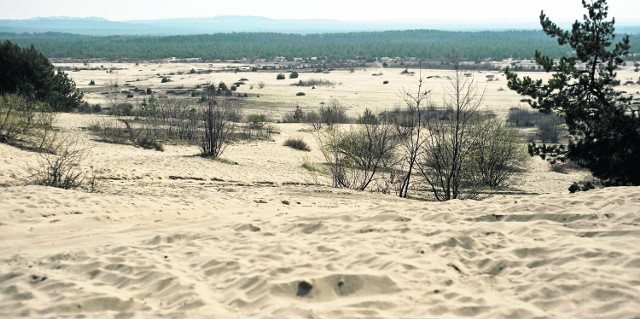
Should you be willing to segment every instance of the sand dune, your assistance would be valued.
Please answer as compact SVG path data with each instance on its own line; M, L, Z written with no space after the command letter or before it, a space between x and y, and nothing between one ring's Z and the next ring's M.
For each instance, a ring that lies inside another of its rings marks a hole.
M300 135L312 143L313 139L298 127L284 125L275 142L232 145L224 155L240 164L232 166L195 157L195 148L168 146L164 153L120 145L96 143L81 129L84 117L64 114L61 123L91 147L88 163L94 165L105 181L100 193L25 185L25 165L38 162L34 154L0 144L0 268L0 318L27 317L62 318L93 317L141 318L159 317L180 318L638 318L640 306L640 187L616 187L568 195L568 182L584 173L557 174L537 162L518 188L535 195L497 196L480 201L421 202L372 193L362 193L314 185L300 165L301 153L281 146L286 137ZM317 149L307 156L318 156Z
M2 222L0 291L4 296L0 304L1 316L72 317L81 314L92 316L245 317L368 317L585 318L634 318L639 308L640 248L640 193L637 188L613 188L574 195L551 195L514 199L491 199L479 202L424 203L350 192L287 187L240 190L230 200L202 201L191 207L154 197L127 198L30 186L1 189L2 211L9 212ZM220 190L203 191L206 197L219 197ZM266 203L254 203L256 197L272 198ZM293 201L287 206L280 199ZM47 217L46 212L60 212Z

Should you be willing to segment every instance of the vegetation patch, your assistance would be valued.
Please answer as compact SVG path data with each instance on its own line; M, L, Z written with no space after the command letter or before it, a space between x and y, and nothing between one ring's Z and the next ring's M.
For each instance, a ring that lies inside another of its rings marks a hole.
M309 152L311 149L307 143L301 138L289 138L284 142L284 146L287 146L297 150Z
M300 80L296 83L291 85L306 87L323 86L331 87L336 86L336 82L325 79L317 78L309 78L311 79L304 80Z

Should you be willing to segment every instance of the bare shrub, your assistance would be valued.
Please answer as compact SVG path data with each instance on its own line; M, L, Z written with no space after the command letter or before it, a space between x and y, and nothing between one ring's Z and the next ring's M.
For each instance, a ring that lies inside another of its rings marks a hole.
M558 143L563 132L564 131L563 126L564 123L563 119L554 115L550 115L550 116L541 120L536 123L537 133L539 139L544 142L551 143Z
M335 98L331 98L329 103L325 106L321 106L319 110L319 120L321 124L316 126L320 126L325 123L330 130L335 124L342 124L349 123L350 121L346 114L346 108Z
M400 167L397 173L393 172L387 184L398 183L397 188L397 195L406 199L411 183L411 179L418 160L418 156L425 142L423 120L425 105L428 101L428 96L429 92L423 86L423 80L421 77L418 82L418 87L415 93L404 91L403 98L406 106L406 110L399 110L395 114L385 113L386 116L393 121L396 133L399 137L401 152ZM402 175L397 178L396 175Z
M80 162L86 155L86 150L80 147L77 139L66 138L57 140L55 144L53 153L40 153L40 162L38 167L34 169L30 169L31 173L31 179L35 184L66 189L76 188L81 187L85 179L85 172L79 168Z
M128 135L126 131L126 128L123 123L115 118L111 117L102 117L95 120L86 128L91 131L98 141L119 144L127 144Z
M436 199L440 201L473 197L477 188L473 183L475 178L471 172L469 159L473 153L473 146L477 141L477 125L473 125L474 118L477 118L477 110L483 99L483 94L478 93L473 77L468 77L456 65L449 88L445 88L446 96L446 105L444 109L438 109L431 107L427 112L425 123L430 134L425 141L425 146L420 156L419 167L421 174L431 189Z
M229 142L231 134L236 125L227 118L236 111L230 100L224 98L217 100L214 94L207 97L207 104L205 109L202 113L202 118L204 125L200 146L202 156L217 158L221 156Z
M476 124L480 126L476 131L478 135L472 150L470 170L476 174L477 184L494 188L504 186L507 181L515 175L525 170L530 160L526 147L522 143L521 138L517 130L511 127L506 126L504 122L498 118L493 118L489 119L485 119Z
M391 125L385 120L378 123L353 126L347 130L341 130L337 128L327 130L324 134L319 136L319 141L322 148L322 152L327 163L334 187L344 187L357 190L365 190L374 179L379 171L384 165L391 158L396 144L393 137Z
M21 96L14 94L5 94L0 97L0 142L14 144L21 140L26 143L28 147L43 148L52 126L55 115L45 103L30 100Z
M326 105L323 104L317 112L313 110L305 113L300 111L297 115L302 118L304 122L312 125L313 129L318 130L325 126L330 129L336 124L344 124L352 122L346 114L346 108L335 98L331 98L330 102ZM296 111L298 111L297 107Z
M229 138L230 141L243 140L241 141L264 140L271 140L273 134L279 134L279 131L277 127L273 125L260 122L256 124L251 122L249 123L236 125L232 133L230 133Z
M473 75L461 71L456 64L447 93L446 106L440 109L431 106L426 112L425 123L429 133L425 140L425 144L420 157L419 167L421 173L437 200L475 198L484 187L498 187L504 185L509 178L525 169L529 158L516 130L506 126L504 122L493 115L480 113L478 109L483 100L483 93L478 92Z

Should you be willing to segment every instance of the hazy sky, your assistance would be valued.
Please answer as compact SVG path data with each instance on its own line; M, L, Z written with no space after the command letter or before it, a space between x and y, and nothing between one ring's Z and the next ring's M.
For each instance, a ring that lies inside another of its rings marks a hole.
M0 19L23 19L35 17L65 16L80 17L96 16L114 20L135 20L177 18L210 17L224 15L249 15L283 19L326 19L349 20L407 20L424 19L436 21L450 21L474 23L537 23L540 10L544 9L554 21L572 21L583 16L581 0L439 0L435 1L427 0L410 1L406 0L376 1L385 5L378 5L373 2L338 0L222 0L102 0L98 1L88 0L0 0ZM640 25L640 0L609 0L610 17L616 17L617 22L623 24L635 23Z

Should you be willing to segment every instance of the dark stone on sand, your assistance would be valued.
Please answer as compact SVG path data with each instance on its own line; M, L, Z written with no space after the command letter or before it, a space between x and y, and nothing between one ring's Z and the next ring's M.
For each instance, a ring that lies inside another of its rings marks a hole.
M303 297L307 295L312 290L313 286L309 283L305 281L300 281L298 284L296 296L301 297Z

